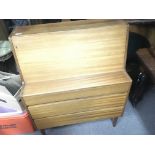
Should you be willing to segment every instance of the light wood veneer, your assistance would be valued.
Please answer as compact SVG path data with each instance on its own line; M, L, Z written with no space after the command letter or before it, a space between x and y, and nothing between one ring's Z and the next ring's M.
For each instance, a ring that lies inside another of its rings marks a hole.
M128 40L128 26L124 21L110 20L81 20L83 21L66 22L51 24L45 24L30 26L17 27L12 33L9 38L12 43L14 49L13 53L15 57L24 85L22 99L31 115L37 128L41 129L89 121L106 118L112 118L121 116L123 113L131 84L131 79L127 74L125 69L126 57L126 51Z

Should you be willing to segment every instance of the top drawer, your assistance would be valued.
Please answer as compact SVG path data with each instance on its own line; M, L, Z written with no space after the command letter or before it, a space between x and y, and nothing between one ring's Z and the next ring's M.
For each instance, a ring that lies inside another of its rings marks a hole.
M24 100L26 105L30 106L31 105L43 104L55 102L60 101L75 99L91 97L99 96L104 95L123 93L128 91L130 87L131 81L130 79L125 72L114 72L116 73L102 74L96 75L88 77L81 77L79 80L78 78L72 79L52 81L47 81L43 83L35 83L27 84L24 90L23 96L23 100Z

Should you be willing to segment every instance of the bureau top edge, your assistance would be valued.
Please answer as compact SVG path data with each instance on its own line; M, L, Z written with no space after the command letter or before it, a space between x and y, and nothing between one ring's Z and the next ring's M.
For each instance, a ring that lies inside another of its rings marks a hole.
M41 24L25 26L19 26L15 27L11 34L10 33L9 39L10 39L14 36L19 36L30 35L42 33L54 32L61 31L66 31L80 29L85 29L98 27L105 26L110 26L121 25L128 26L127 22L126 22L122 20L105 20L99 19L97 20L93 19L91 20L84 20L74 21L70 21L55 23Z

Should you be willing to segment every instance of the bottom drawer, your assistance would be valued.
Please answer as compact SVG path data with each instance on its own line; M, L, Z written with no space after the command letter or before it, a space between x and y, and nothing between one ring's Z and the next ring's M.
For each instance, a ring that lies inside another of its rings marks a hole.
M106 108L98 110L82 112L78 113L62 115L53 117L47 117L39 119L35 119L34 121L38 129L42 129L54 127L66 125L79 123L83 122L96 120L100 119L109 118L117 117L121 116L124 108L124 106L118 106L120 107Z

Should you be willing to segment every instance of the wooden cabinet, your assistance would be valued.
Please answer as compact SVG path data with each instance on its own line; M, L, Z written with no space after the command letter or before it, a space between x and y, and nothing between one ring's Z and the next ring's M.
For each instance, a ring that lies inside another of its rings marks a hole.
M24 82L24 87L22 97L23 101L27 107L37 128L41 129L89 121L106 118L112 118L121 116L123 113L131 83L131 80L127 74L125 69L126 57L126 49L128 41L128 26L124 21L102 20L84 20L80 21L74 21L39 25L18 27L11 34L10 39L14 48L14 55L20 71L20 74Z

